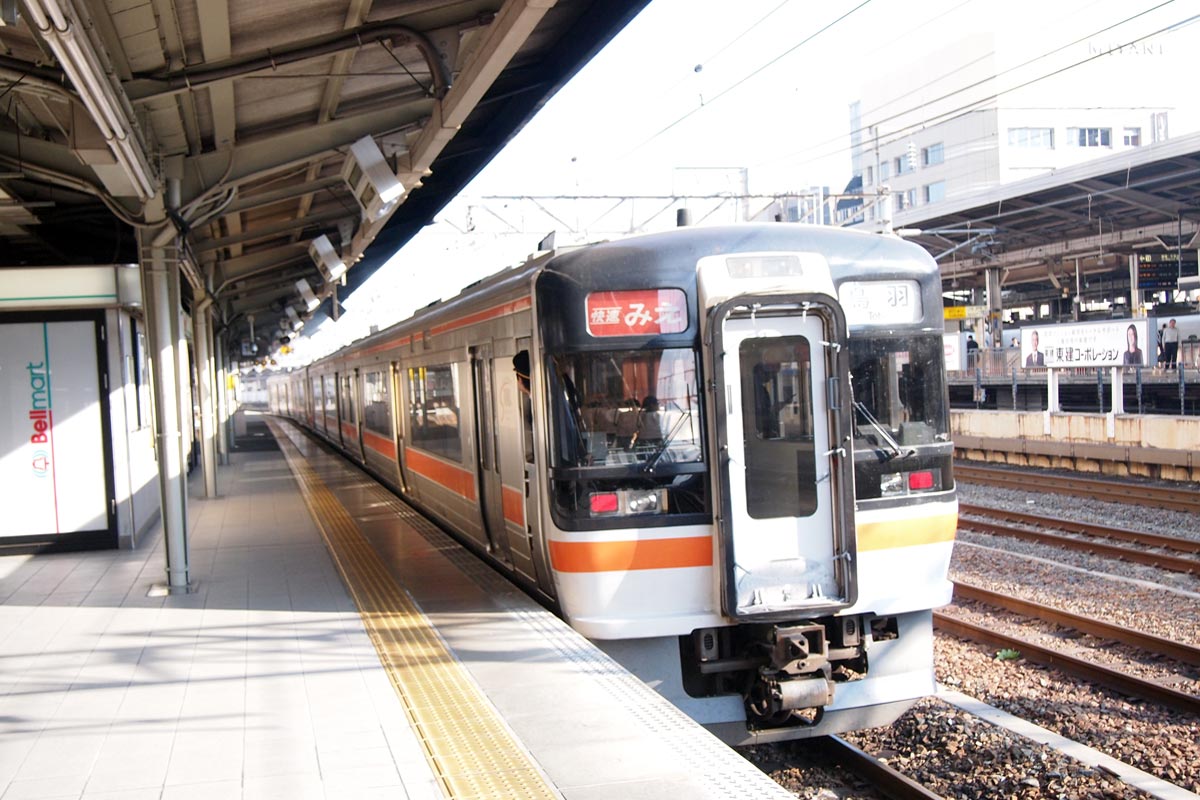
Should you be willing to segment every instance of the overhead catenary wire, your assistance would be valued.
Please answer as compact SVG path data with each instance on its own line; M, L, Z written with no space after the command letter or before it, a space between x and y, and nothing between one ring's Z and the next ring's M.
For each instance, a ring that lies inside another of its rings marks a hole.
M784 0L773 8L712 53L699 61L693 69L692 73L699 72L704 67L719 57L761 25L768 19L788 5L792 0ZM659 93L660 98L670 94L691 77L690 73ZM974 0L966 0L970 2Z
M749 80L813 40L873 1L863 0L859 4L820 28L787 50L771 59L720 92L705 103L690 110L633 148L630 152L640 149L675 127L702 109L733 91Z
M890 138L879 142L878 146L886 146L907 138L915 130L954 119L981 109L983 105L1002 96L1059 75L1108 55L1112 49L1130 47L1152 37L1181 29L1200 20L1200 15L1194 15L1183 20L1139 36L1107 50L1101 51L1078 61L976 99L954 108L913 121L890 133ZM946 94L930 102L937 102L947 99L1083 41L1089 37L1084 37L1068 44L983 80ZM839 136L790 154L753 164L756 167L788 160L817 148L845 140L845 136ZM863 133L878 125L920 111L926 102L872 122L871 126L864 126L850 133ZM798 163L807 163L861 148L860 145L843 145ZM1128 22L1148 12L1142 12L1118 23L1106 27L1090 35L1098 35ZM1155 9L1174 1L1168 0Z

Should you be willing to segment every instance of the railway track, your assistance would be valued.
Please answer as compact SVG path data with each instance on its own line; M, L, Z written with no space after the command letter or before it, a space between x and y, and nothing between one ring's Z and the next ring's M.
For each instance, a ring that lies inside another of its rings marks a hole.
M1157 682L1128 674L1017 636L935 611L934 622L937 629L965 639L995 647L1017 651L1028 661L1049 666L1123 694L1153 701L1173 710L1200 715L1200 697L1176 690ZM1200 650L1126 629L1118 633L1104 623L1073 615L1030 602L1002 596L976 587L956 583L955 592L958 597L970 597L1002 609L1043 619L1093 635L1107 636L1150 653L1159 653L1191 665L1200 659Z
M1088 478L1075 475L1067 476L1044 472L979 466L956 463L954 469L956 480L1006 488L1063 494L1105 501L1128 503L1195 513L1200 513L1200 494L1191 486L1178 489L1147 484Z
M962 515L997 518L1013 523L1025 524L1068 533L1082 534L1115 540L1132 542L1143 546L1164 548L1185 553L1200 554L1200 540L1157 534L1148 532L1048 517L964 503L960 503L959 510Z
M848 770L866 779L875 790L894 800L941 800L941 796L933 792L894 769L882 761L837 736L828 736L820 739L820 745L829 755L831 759L839 763Z
M963 504L960 508L959 529L1020 539L1152 566L1172 571L1190 574L1200 574L1200 542L1173 537L1081 523L1077 523ZM1135 548L1041 530L1034 530L1020 525L1036 525L1095 537L1114 538L1152 548L1169 548L1180 554ZM997 517L1005 521L973 520L969 515ZM1007 524L1018 521L1019 525Z
M1200 666L1200 648L1180 642L1083 616L1034 602L999 593L972 584L954 581L954 598L977 601L1008 611L1072 629L1093 636L1114 640L1149 653L1160 655L1191 666Z

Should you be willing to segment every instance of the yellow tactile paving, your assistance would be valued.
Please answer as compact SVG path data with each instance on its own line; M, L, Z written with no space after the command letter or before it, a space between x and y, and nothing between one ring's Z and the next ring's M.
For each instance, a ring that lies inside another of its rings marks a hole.
M325 540L425 752L427 758L447 797L457 800L493 798L560 798L480 693L472 679L450 653L422 613L395 580L354 523L347 511L309 466L273 420L268 422L299 484L301 492Z

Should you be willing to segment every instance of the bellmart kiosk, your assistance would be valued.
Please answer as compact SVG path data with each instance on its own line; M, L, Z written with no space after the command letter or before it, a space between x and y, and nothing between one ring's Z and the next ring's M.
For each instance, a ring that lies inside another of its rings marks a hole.
M130 547L156 523L160 510L139 276L137 265L0 269L0 486L5 500L0 518L0 552Z

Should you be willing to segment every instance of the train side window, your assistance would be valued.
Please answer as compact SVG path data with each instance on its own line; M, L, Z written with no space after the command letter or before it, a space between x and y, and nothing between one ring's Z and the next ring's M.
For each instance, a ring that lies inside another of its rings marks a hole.
M393 432L392 423L389 411L389 402L386 377L384 372L367 372L363 378L363 423L369 429L391 436Z
M414 446L456 461L462 461L457 378L452 364L409 369L411 440Z
M336 393L337 389L334 375L328 375L324 377L324 413L332 418L336 421L337 415L337 397Z

